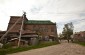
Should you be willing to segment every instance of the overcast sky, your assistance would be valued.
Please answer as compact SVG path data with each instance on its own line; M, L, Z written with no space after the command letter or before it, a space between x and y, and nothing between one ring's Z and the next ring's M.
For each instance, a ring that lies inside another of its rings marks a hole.
M27 18L30 20L51 20L52 22L56 22L57 24L58 29L58 33L62 32L63 26L65 24L71 22L73 22L74 28L74 32L79 31L85 31L85 0L0 0L0 30L6 30L7 28L10 17L11 16L22 16L24 10L27 14Z

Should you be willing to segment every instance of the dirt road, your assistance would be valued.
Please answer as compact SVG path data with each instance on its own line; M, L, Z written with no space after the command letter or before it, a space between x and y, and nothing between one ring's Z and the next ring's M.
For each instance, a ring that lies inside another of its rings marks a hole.
M9 55L85 55L85 47L83 46L77 45L79 44L69 43L62 43L57 45L56 45L43 48L31 50L17 53L11 54Z

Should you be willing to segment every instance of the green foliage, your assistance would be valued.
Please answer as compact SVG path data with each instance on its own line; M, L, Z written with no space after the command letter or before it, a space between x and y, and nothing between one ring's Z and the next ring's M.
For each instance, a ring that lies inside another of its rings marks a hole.
M80 45L85 46L85 42L74 42Z
M0 55L6 55L7 51L7 49L12 48L12 45L9 43L5 44L4 44L2 48L0 50Z
M68 23L66 24L65 24L63 29L62 34L64 37L64 39L70 39L70 37L73 33L73 24L72 23Z
M6 49L0 49L0 55L6 55Z
M6 43L8 44L4 44L3 47L5 49L12 47L11 43Z

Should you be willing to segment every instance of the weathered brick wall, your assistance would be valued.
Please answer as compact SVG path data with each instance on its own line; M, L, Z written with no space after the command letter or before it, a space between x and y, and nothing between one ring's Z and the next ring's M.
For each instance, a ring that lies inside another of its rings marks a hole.
M23 17L19 17L11 16L10 19L7 30L9 30L9 28L11 28L15 23L18 19L20 19L17 23L10 31L19 31L20 29L22 18Z
M80 32L75 34L74 35L74 39L73 37L74 41L75 42L79 42L77 41L81 42L85 42L85 32Z
M35 25L29 24L31 25L25 25L25 30L29 30L38 31L42 33L46 36L55 35L53 36L57 35L57 32L56 25L52 24L54 25L50 25L40 24L42 25L34 24Z

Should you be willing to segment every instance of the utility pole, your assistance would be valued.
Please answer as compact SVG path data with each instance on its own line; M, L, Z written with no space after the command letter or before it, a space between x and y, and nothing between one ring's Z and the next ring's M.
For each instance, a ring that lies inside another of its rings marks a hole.
M24 12L24 14L22 16L22 22L20 30L19 40L18 43L18 48L20 45L20 43L23 30L24 21L25 15L26 17L26 12Z

